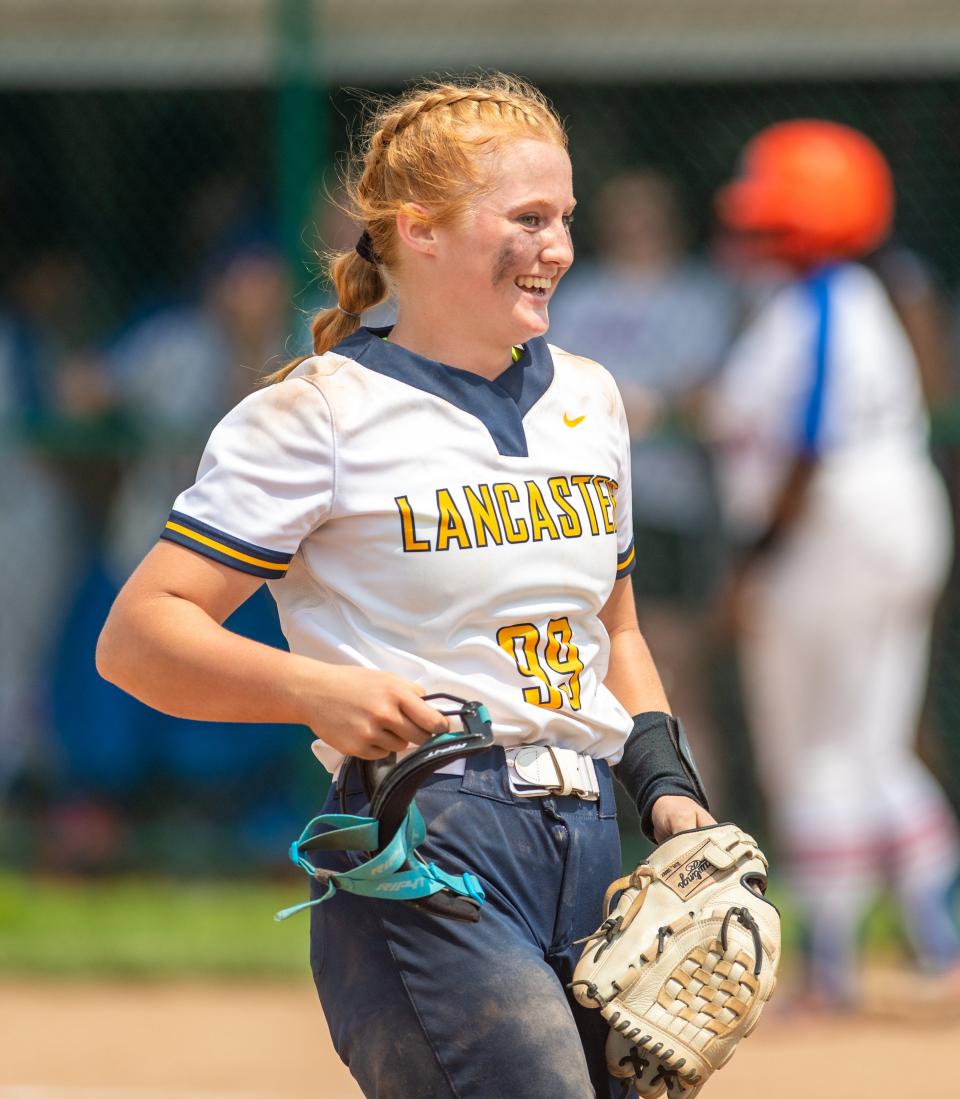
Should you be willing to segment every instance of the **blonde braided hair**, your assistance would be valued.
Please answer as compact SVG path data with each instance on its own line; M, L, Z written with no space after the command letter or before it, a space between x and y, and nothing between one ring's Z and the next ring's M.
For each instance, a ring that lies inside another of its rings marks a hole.
M388 297L387 276L397 257L396 216L401 213L413 213L412 204L428 208L433 224L450 224L462 214L469 204L495 184L480 155L518 137L534 137L567 148L566 134L553 108L536 88L514 77L495 73L471 84L433 83L417 87L395 101L381 104L367 124L361 149L348 170L346 188L349 213L365 229L378 262L373 264L353 250L332 254L326 262L328 279L335 291L338 305L317 314L312 321L313 354L322 354L358 329L361 315ZM266 380L278 382L305 359L308 355L289 363Z
M531 129L557 121L545 101L531 86L521 85L518 80L499 78L510 83L505 87L490 88L481 86L463 87L451 84L436 85L433 91L423 89L402 100L391 110L375 119L376 128L370 135L369 156L374 160L379 159L383 151L396 137L424 115L441 108L454 109L458 104L475 103L476 122L483 121L484 104L497 108L501 115L505 112L524 121Z

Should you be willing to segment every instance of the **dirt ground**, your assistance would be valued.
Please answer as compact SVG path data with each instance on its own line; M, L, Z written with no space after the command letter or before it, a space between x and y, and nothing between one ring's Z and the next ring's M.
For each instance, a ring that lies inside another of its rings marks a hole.
M361 1095L331 1049L322 1015L310 985L57 984L0 983L0 1099L357 1099ZM923 1025L861 1019L822 1021L775 1014L772 1006L756 1031L704 1091L712 1099L894 1099L921 1094L926 1099L957 1099L960 1085L948 1069L950 1053L960 1048L960 1019L929 1018Z

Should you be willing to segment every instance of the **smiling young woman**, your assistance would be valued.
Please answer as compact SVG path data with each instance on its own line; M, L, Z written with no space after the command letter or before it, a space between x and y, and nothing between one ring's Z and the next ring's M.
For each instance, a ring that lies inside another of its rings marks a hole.
M195 483L179 495L160 541L121 592L101 639L97 663L104 675L153 706L188 718L305 723L316 733L315 754L336 778L326 810L362 811L368 798L344 756L373 760L424 743L448 722L423 696L439 692L484 703L492 718L494 746L438 770L416 793L428 834L419 851L447 871L476 874L487 897L478 924L454 923L419 908L340 892L312 911L311 956L314 977L335 1046L367 1095L557 1098L612 1095L603 1052L608 1027L599 1014L579 1008L566 991L582 938L598 926L605 888L621 869L610 766L617 765L653 838L711 822L698 787L680 756L663 691L636 622L628 577L633 567L628 434L619 393L605 369L546 344L549 298L574 259L569 233L574 201L565 134L554 112L535 88L497 75L469 85L436 84L414 90L375 115L348 189L360 235L355 249L332 258L329 272L339 303L313 320L314 354L294 362L225 417L212 434ZM220 623L265 580L278 603L289 654L228 634ZM360 316L392 292L399 309L393 329L364 329ZM518 784L520 751L534 754L546 769L540 783ZM351 856L325 855L323 870L343 872Z
M361 247L330 258L329 275L340 305L318 314L313 323L314 354L322 354L358 328L361 315L393 293L398 305L398 321L390 335L390 342L431 359L495 378L511 363L511 348L547 332L547 305L558 282L574 260L569 231L575 204L566 135L550 106L535 89L509 77L495 77L476 87L439 85L417 90L375 115L368 126L366 152L346 187L354 218L364 228ZM275 376L281 378L303 360L296 360Z

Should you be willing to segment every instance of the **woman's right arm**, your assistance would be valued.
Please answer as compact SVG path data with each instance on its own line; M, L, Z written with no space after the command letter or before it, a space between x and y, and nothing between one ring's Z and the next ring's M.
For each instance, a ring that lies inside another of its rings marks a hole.
M116 600L99 639L96 666L103 677L149 705L173 716L212 721L307 724L317 736L342 753L372 759L418 744L447 729L447 720L421 699L421 688L389 673L359 667L329 664L279 650L228 631L222 624L264 581L167 541L157 543L130 578Z

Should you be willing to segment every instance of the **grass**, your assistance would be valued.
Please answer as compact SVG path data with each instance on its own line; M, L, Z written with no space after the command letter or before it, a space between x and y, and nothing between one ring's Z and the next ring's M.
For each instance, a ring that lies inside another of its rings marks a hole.
M285 883L199 883L157 880L59 881L0 874L0 974L61 977L139 978L301 978L308 975L308 916L304 914L279 924L272 918L276 911L306 898L306 879Z
M54 880L0 873L0 977L132 979L302 979L308 976L308 916L303 913L283 923L274 922L273 913L305 898L307 881L293 878L288 882L193 882L157 879ZM870 953L898 953L902 936L895 911L884 902L872 910L865 928L865 943ZM783 913L783 940L786 955L798 948L797 922L783 895L773 894Z

